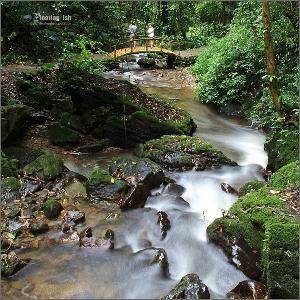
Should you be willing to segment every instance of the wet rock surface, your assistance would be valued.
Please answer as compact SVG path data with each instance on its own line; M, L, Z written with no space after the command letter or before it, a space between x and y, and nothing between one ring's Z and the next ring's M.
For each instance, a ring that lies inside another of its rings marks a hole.
M162 248L148 247L150 248L143 249L133 254L137 256L138 256L142 259L148 264L151 265L155 265L157 264L159 268L159 273L162 277L167 278L169 277L169 266L168 257L166 251Z
M126 194L129 189L128 185L125 181L113 178L109 175L108 171L97 167L95 167L90 175L88 179L87 186L87 194L98 200L103 201L117 202L121 200Z
M35 235L41 234L46 232L50 229L49 228L48 224L43 222L38 221L33 223L31 223L29 228L31 233Z
M1 254L1 276L5 277L9 277L13 275L28 264L29 260L27 259L19 259L15 253L14 252L10 252L7 254Z
M227 297L231 299L267 299L269 298L268 291L265 285L259 282L251 280L246 280L241 282L233 289L227 294Z
M169 183L168 186L167 184L163 190L163 192L164 192L171 195L180 196L184 193L185 189L184 187L178 184L174 183Z
M170 230L171 226L170 221L168 217L167 213L163 212L164 211L160 211L157 213L158 219L157 223L159 224L161 232L161 239L165 239L165 238L167 235L167 231Z
M140 184L138 184L130 188L132 189L127 193L125 197L121 199L118 204L121 209L126 209L139 208L144 207L144 205L147 199L150 195L150 190L146 185Z
M238 191L230 185L227 183L223 183L225 182L221 183L221 188L224 192L238 195Z
M105 233L103 238L98 237L93 237L91 236L92 234L90 230L85 230L83 237L80 237L79 244L80 248L99 248L102 250L113 250L114 248L114 232L110 229L105 232Z
M192 273L184 276L178 284L171 290L169 294L162 298L160 299L208 299L210 298L210 294L208 289L206 285L201 281L197 274Z
M147 159L116 159L109 169L110 173L114 176L122 179L132 186L139 184L139 183L145 185L150 189L157 187L164 181L164 173L161 167L151 161Z
M228 234L221 224L217 226L214 234L210 234L210 230L208 230L208 234L210 241L221 247L225 252L225 254L229 257L229 261L249 277L256 280L259 280L262 274L259 265L260 257L260 253L253 249L251 249L243 239L237 239L236 237L232 237L230 233ZM210 225L211 230L213 225Z

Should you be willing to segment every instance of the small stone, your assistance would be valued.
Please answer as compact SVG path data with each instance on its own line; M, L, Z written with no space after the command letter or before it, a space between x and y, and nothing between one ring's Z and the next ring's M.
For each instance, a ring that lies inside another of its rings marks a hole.
M85 213L81 211L68 211L65 217L65 219L69 219L75 223L81 223L85 221Z
M48 224L43 222L38 221L33 223L32 223L29 228L31 233L36 235L44 233L48 231L49 229L49 228Z
M100 248L104 250L107 250L112 249L112 245L111 241L103 238L87 237L82 238L84 239L80 239L79 244L80 247L87 248Z
M104 239L105 239L109 241L110 241L111 245L109 249L112 249L110 250L114 249L114 231L110 229L108 229L105 233Z
M238 195L238 191L232 187L232 186L228 184L223 182L222 184L221 182L221 188L224 192Z
M43 209L44 213L47 218L52 219L59 215L59 214L63 208L59 201L56 200L52 198L49 199L43 203Z
M17 235L22 233L25 229L26 228L25 224L15 221L11 220L9 221L8 230L9 232L13 232L17 233Z

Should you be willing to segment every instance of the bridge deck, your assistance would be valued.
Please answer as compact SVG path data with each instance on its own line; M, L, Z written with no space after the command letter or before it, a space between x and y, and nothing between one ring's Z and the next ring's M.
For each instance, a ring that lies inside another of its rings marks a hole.
M137 46L131 48L131 47L120 49L117 50L110 53L109 56L112 58L117 58L123 56L127 54L144 53L150 53L148 52L157 53L164 53L173 55L177 55L177 54L167 49L159 47L152 47L154 48L143 46Z

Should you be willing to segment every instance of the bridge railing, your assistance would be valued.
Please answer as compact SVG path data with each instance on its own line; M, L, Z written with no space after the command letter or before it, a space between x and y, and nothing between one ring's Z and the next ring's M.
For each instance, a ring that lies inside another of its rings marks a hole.
M134 52L134 48L139 47L145 47L145 51L149 51L147 50L151 47L149 42L154 41L152 46L161 48L161 50L163 49L162 45L163 41L163 38L161 37L156 37L150 38L147 36L138 36L134 38L129 40L124 41L124 40L117 43L114 48L114 58L116 58L117 50L120 49L125 48L130 48L130 53Z

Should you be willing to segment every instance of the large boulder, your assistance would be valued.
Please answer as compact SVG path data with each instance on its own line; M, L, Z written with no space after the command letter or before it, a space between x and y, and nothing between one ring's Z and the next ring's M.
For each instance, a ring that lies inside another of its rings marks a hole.
M155 117L149 113L144 111L137 111L126 117L126 121L122 118L115 116L113 116L107 119L104 126L104 137L109 138L118 146L127 148L128 147L133 147L138 144L143 143L149 140L153 139L158 138L165 134L183 134L183 131L176 126L168 122L159 120Z
M52 152L48 151L46 153L40 156L35 160L29 164L24 167L24 170L26 174L36 176L41 179L44 180L51 180L56 178L62 173L63 169L63 162L61 158L56 154Z
M24 132L26 128L25 124L32 110L31 108L25 105L19 104L15 104L13 105L1 106L1 143L7 144L16 142L20 138Z
M155 163L148 159L140 159L136 158L132 159L128 158L120 158L115 160L109 168L110 174L115 177L125 180L129 185L134 186L138 184L146 185L150 189L152 189L159 186L164 180L165 176L163 171L161 167Z
M210 144L198 138L182 135L165 135L158 139L151 140L145 143L143 151L143 156L152 160L170 170L184 170L191 169L195 166L197 170L203 170L221 166L225 164L231 165L235 165L235 163L224 156L222 152L216 149Z
M57 123L50 125L48 128L48 133L50 142L54 144L62 146L73 145L78 145L80 142L80 138L81 140L80 134L72 129L61 125L58 123Z
M131 187L131 189L126 195L119 203L120 208L125 209L135 208L139 208L143 207L147 199L151 194L150 190L154 188L159 186L164 181L165 177L163 170L158 165L147 159L133 159L121 158L115 160L109 169L111 175L118 178L122 179L128 183Z
M102 200L114 202L118 202L124 197L127 192L129 188L128 184L124 180L114 179L114 177L111 177L107 171L102 169L96 166L91 173L88 179L87 186L87 193L94 198L98 200Z
M191 273L186 275L180 280L180 281L169 293L169 294L162 298L160 299L208 299L210 298L210 294L208 289L206 285L201 281L197 274Z

